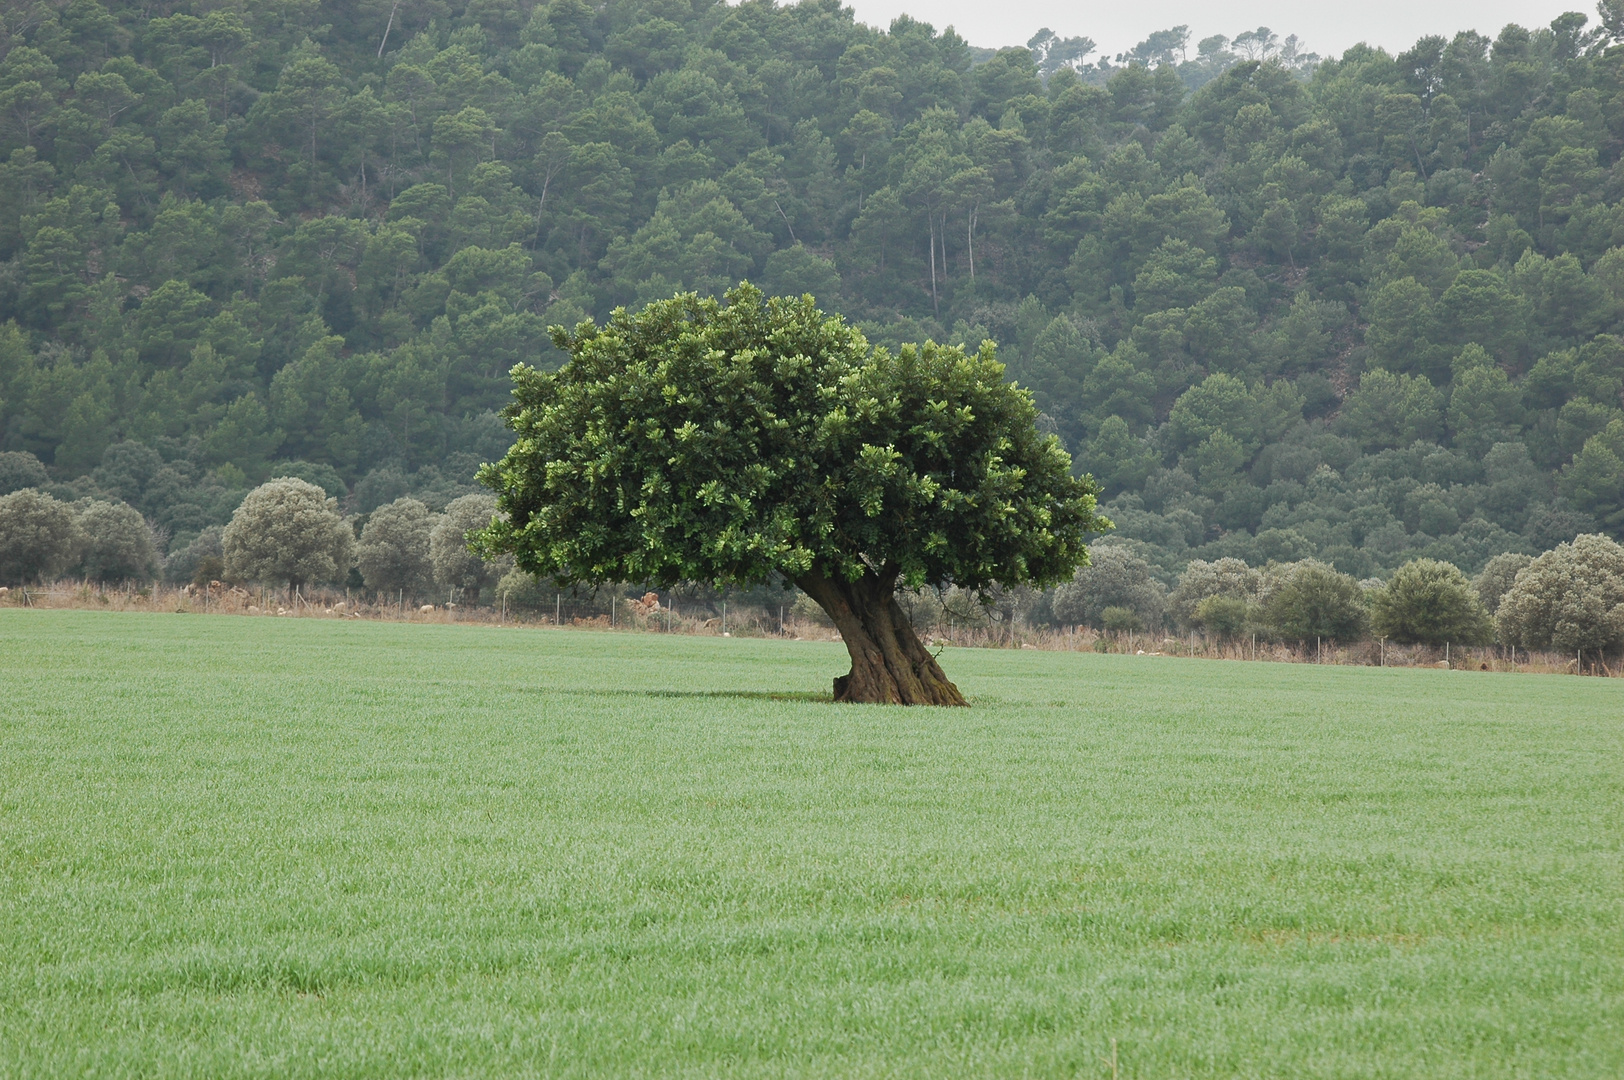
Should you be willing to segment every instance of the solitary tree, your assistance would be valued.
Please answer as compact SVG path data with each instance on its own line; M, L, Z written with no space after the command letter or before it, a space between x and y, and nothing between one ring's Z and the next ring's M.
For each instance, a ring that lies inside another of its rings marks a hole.
M496 512L496 499L487 494L470 494L451 501L432 531L430 542L430 557L435 581L441 585L468 591L476 600L482 589L500 576L501 562L487 561L469 548L468 535L489 525Z
M402 497L373 511L362 532L356 551L356 561L366 585L372 589L389 595L398 591L415 592L426 587L432 580L430 557L431 537L437 518L419 499Z
M1372 629L1376 635L1402 643L1441 644L1484 644L1493 638L1493 626L1476 591L1463 573L1452 564L1430 559L1415 559L1401 566L1383 588L1374 591L1370 598L1370 613Z
M285 477L270 480L247 495L222 534L225 570L234 579L286 583L290 594L307 581L333 581L345 575L352 563L354 537L351 528L339 515L336 503L321 488L302 480Z
M18 584L51 577L67 568L77 557L78 535L70 508L44 492L29 488L0 497L0 582Z
M151 579L156 570L157 556L150 526L138 511L123 502L95 501L84 507L77 515L77 525L82 538L81 567L85 576L103 582Z
M553 341L571 358L555 375L518 365L514 400L504 415L518 438L502 461L481 471L505 515L480 534L485 553L513 552L520 569L559 580L754 583L776 573L792 581L829 614L850 652L852 671L834 681L840 701L962 705L965 700L923 646L894 596L897 585L952 584L965 588L1062 580L1087 558L1086 535L1106 525L1097 515L1093 479L1072 477L1068 456L1054 439L1038 433L1030 396L1007 382L989 343L977 355L931 343L893 353L871 348L858 330L817 310L810 297L766 300L755 287L741 283L722 303L690 294L655 303L635 315L618 309L606 324L553 329Z

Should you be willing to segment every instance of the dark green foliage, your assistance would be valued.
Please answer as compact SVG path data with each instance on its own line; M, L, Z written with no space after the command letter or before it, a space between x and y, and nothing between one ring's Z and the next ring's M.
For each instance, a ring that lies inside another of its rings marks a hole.
M1044 423L1120 504L1111 506L1167 579L1188 559L1315 557L1365 575L1429 556L1474 569L1499 550L1541 550L1593 527L1624 536L1624 368L1624 210L1618 185L1624 66L1613 38L1569 14L1544 27L1424 39L1398 57L1362 46L1323 61L1263 29L1191 43L1185 27L1156 32L1117 58L1082 65L1094 42L1040 31L1024 49L981 50L911 18L881 32L826 2L742 9L724 4L436 2L249 6L240 12L79 0L4 20L0 76L0 453L35 454L60 498L118 497L178 540L224 521L252 485L290 471L365 512L409 493L435 510L468 491L474 467L506 450L499 418L515 362L551 370L564 360L545 330L689 290L717 296L744 277L842 313L876 342L997 343L1011 376L1033 391ZM1488 460L1498 445L1525 449L1515 482ZM1439 469L1432 459L1452 450L1482 468Z
M1371 632L1377 637L1405 644L1416 643L1435 645L1450 643L1469 645L1485 644L1493 638L1493 628L1482 601L1470 582L1456 566L1429 559L1418 559L1401 566L1383 587L1374 591L1369 601Z
M348 490L338 472L331 466L299 461L277 463L272 468L272 473L276 476L285 476L304 480L322 489L330 497L341 498L348 494Z
M206 587L211 581L222 579L225 573L221 526L211 526L186 542L173 544L171 552L164 561L163 574L165 581L177 584L191 583Z
M1054 436L1040 435L1030 395L1007 381L990 342L976 353L930 343L892 353L815 307L812 297L768 299L746 282L719 301L690 294L652 303L635 315L618 308L606 324L554 329L554 343L571 358L553 375L525 366L514 368L515 400L505 413L517 441L500 463L483 468L480 478L498 492L499 516L477 538L486 555L513 554L519 570L558 581L755 584L777 577L793 581L829 614L852 656L852 672L834 682L837 701L964 706L965 701L924 648L895 598L896 588L950 583L967 590L1059 581L1087 558L1086 537L1110 525L1095 514L1096 487L1090 478L1070 475L1070 459Z
M1364 637L1368 622L1364 598L1357 580L1330 567L1310 560L1282 568L1263 606L1263 619L1281 639L1302 642L1317 638L1354 641Z
M1609 420L1606 428L1586 439L1581 449L1563 470L1559 484L1560 490L1577 509L1590 513L1614 532L1624 532L1624 417Z
M572 359L555 374L521 367L508 417L517 441L503 461L482 472L506 516L484 534L488 551L514 553L521 570L562 580L759 582L776 573L793 578L812 573L854 581L878 571L912 585L950 581L971 590L996 581L1046 584L1065 577L1084 556L1086 534L1098 528L1092 482L1069 476L1069 460L1054 440L1037 434L1030 398L1006 383L990 349L975 353L933 345L890 353L805 301L766 298L743 285L721 302L690 296L654 303L637 315L618 310L603 327L584 324L554 340Z
M1099 621L1102 629L1115 633L1138 631L1144 628L1140 616L1133 608L1122 606L1108 606L1101 611Z
M1237 596L1213 595L1202 601L1195 610L1196 621L1206 630L1222 639L1237 637L1248 624L1252 613L1251 608L1247 601Z

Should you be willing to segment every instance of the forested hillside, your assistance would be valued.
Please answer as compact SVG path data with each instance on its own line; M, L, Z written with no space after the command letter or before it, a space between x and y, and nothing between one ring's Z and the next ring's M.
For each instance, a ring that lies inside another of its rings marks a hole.
M1093 60L1091 42L1038 33L1029 48L989 52L916 20L870 29L832 0L728 6L700 0L388 0L146 4L56 0L8 5L0 33L0 441L13 487L42 483L61 499L108 493L136 505L176 546L230 516L246 488L270 475L304 475L363 513L410 490L436 507L469 489L475 464L502 454L509 366L558 361L544 330L687 289L714 293L745 277L774 292L811 292L880 342L993 340L1078 462L1106 484L1110 517L1168 579L1190 558L1323 559L1356 576L1380 575L1417 554L1475 569L1500 551L1539 551L1593 529L1624 533L1624 45L1624 13L1605 5L1600 28L1567 14L1547 28L1423 40L1398 57L1364 47L1319 62L1264 30L1192 43L1183 27L1155 35L1117 64Z

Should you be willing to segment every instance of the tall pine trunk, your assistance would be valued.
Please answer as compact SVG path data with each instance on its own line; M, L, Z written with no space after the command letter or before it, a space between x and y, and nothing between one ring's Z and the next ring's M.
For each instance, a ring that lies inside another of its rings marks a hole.
M809 573L794 582L831 616L851 656L851 672L834 680L834 697L839 702L953 706L968 705L956 686L947 678L919 638L894 595L895 578L866 574L856 582Z
M934 217L932 213L927 219L930 235L930 264L931 288L934 312L939 318L939 303L937 293L936 268L936 238Z
M969 275L972 285L975 279L975 273L973 239L976 217L977 206L972 206L967 215L967 245L969 264Z

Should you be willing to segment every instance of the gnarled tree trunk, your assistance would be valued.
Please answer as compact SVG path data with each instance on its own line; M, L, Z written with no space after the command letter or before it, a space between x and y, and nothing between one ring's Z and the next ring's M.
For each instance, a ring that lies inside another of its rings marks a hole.
M830 615L848 648L853 669L833 681L836 702L955 706L968 704L920 641L907 616L894 597L895 578L866 574L856 582L809 573L794 582Z

